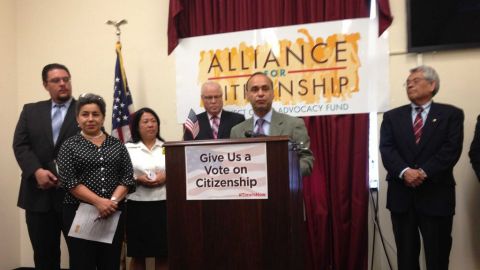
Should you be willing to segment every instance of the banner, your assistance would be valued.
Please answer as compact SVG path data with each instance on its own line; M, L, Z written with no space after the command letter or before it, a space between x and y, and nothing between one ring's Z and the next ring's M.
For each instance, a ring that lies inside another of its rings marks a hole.
M192 146L185 147L186 187L186 192L187 200L212 200L243 199L268 199L268 190L266 148L266 143L249 143L251 144Z
M326 115L339 114L364 113L374 111L385 111L388 107L388 39L377 37L378 25L376 21L368 19L354 19L348 20L261 29L182 39L175 51L176 62L177 104L177 120L182 124L192 107L197 113L203 111L200 95L201 85L208 80L217 81L222 87L225 109L242 113L249 118L253 113L246 97L246 82L250 75L258 71L266 73L273 81L275 96L273 107L278 111L294 116Z

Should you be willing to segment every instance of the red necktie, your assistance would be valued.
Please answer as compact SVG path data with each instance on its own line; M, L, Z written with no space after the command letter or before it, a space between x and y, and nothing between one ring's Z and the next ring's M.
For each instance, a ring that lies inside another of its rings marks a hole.
M219 122L219 118L217 116L213 116L211 117L212 123L212 131L214 139L217 139L218 137Z
M421 107L416 107L415 109L417 113L414 121L413 128L415 139L416 144L418 144L420 140L422 133L423 124L423 120L422 116L423 108Z

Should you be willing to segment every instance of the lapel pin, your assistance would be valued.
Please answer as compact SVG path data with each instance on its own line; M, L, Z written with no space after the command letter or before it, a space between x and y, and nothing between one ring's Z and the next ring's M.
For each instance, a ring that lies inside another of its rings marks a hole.
M437 120L435 117L432 121L432 122L436 122Z

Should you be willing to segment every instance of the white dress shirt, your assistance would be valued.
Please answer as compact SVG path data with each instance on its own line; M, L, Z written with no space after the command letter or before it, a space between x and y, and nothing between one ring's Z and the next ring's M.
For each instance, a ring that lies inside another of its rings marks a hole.
M132 163L134 171L134 177L136 178L142 175L150 175L165 169L165 156L163 152L163 142L157 139L151 150L150 150L140 141L136 143L127 143L126 147L129 153ZM153 201L166 200L166 190L165 185L154 187L148 187L141 185L137 185L135 192L127 195L127 200L144 201Z

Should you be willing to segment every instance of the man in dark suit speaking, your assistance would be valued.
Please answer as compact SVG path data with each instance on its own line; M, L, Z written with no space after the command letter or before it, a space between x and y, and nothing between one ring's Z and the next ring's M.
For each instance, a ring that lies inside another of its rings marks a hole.
M439 91L440 81L435 69L427 66L420 66L410 70L410 74L406 82L406 91L411 103L394 109L384 114L380 135L380 151L384 166L387 171L388 190L387 195L387 207L390 211L397 250L397 261L399 270L419 270L420 240L420 233L423 239L427 269L447 270L452 242L451 236L453 217L455 210L455 180L453 174L453 169L459 158L462 150L464 114L462 110L450 105L433 102L432 98Z
M191 140L218 139L229 138L231 128L246 119L243 115L223 110L223 97L221 88L218 83L211 81L207 81L202 85L201 92L201 97L206 111L197 115L200 129L198 134L194 139L191 132L187 129L185 131L183 136L184 140Z
M43 86L48 92L50 96L49 100L24 105L15 130L13 141L13 150L18 163L22 171L21 183L17 205L25 210L26 220L29 236L33 247L35 268L47 270L60 269L60 242L62 223L61 209L65 192L59 187L59 183L54 162L62 142L67 138L76 134L79 130L75 118L75 101L72 97L71 77L69 71L63 64L49 64L44 67L42 73Z
M295 142L300 144L299 158L300 164L300 169L302 176L309 175L311 172L314 160L313 155L309 148L310 144L310 140L303 120L301 119L277 112L272 109L272 105L274 97L274 93L273 82L268 76L260 72L256 72L247 80L247 97L252 106L254 112L254 116L232 128L231 134L231 138L245 138L249 133L263 135L272 135L279 136L284 135L288 136Z

